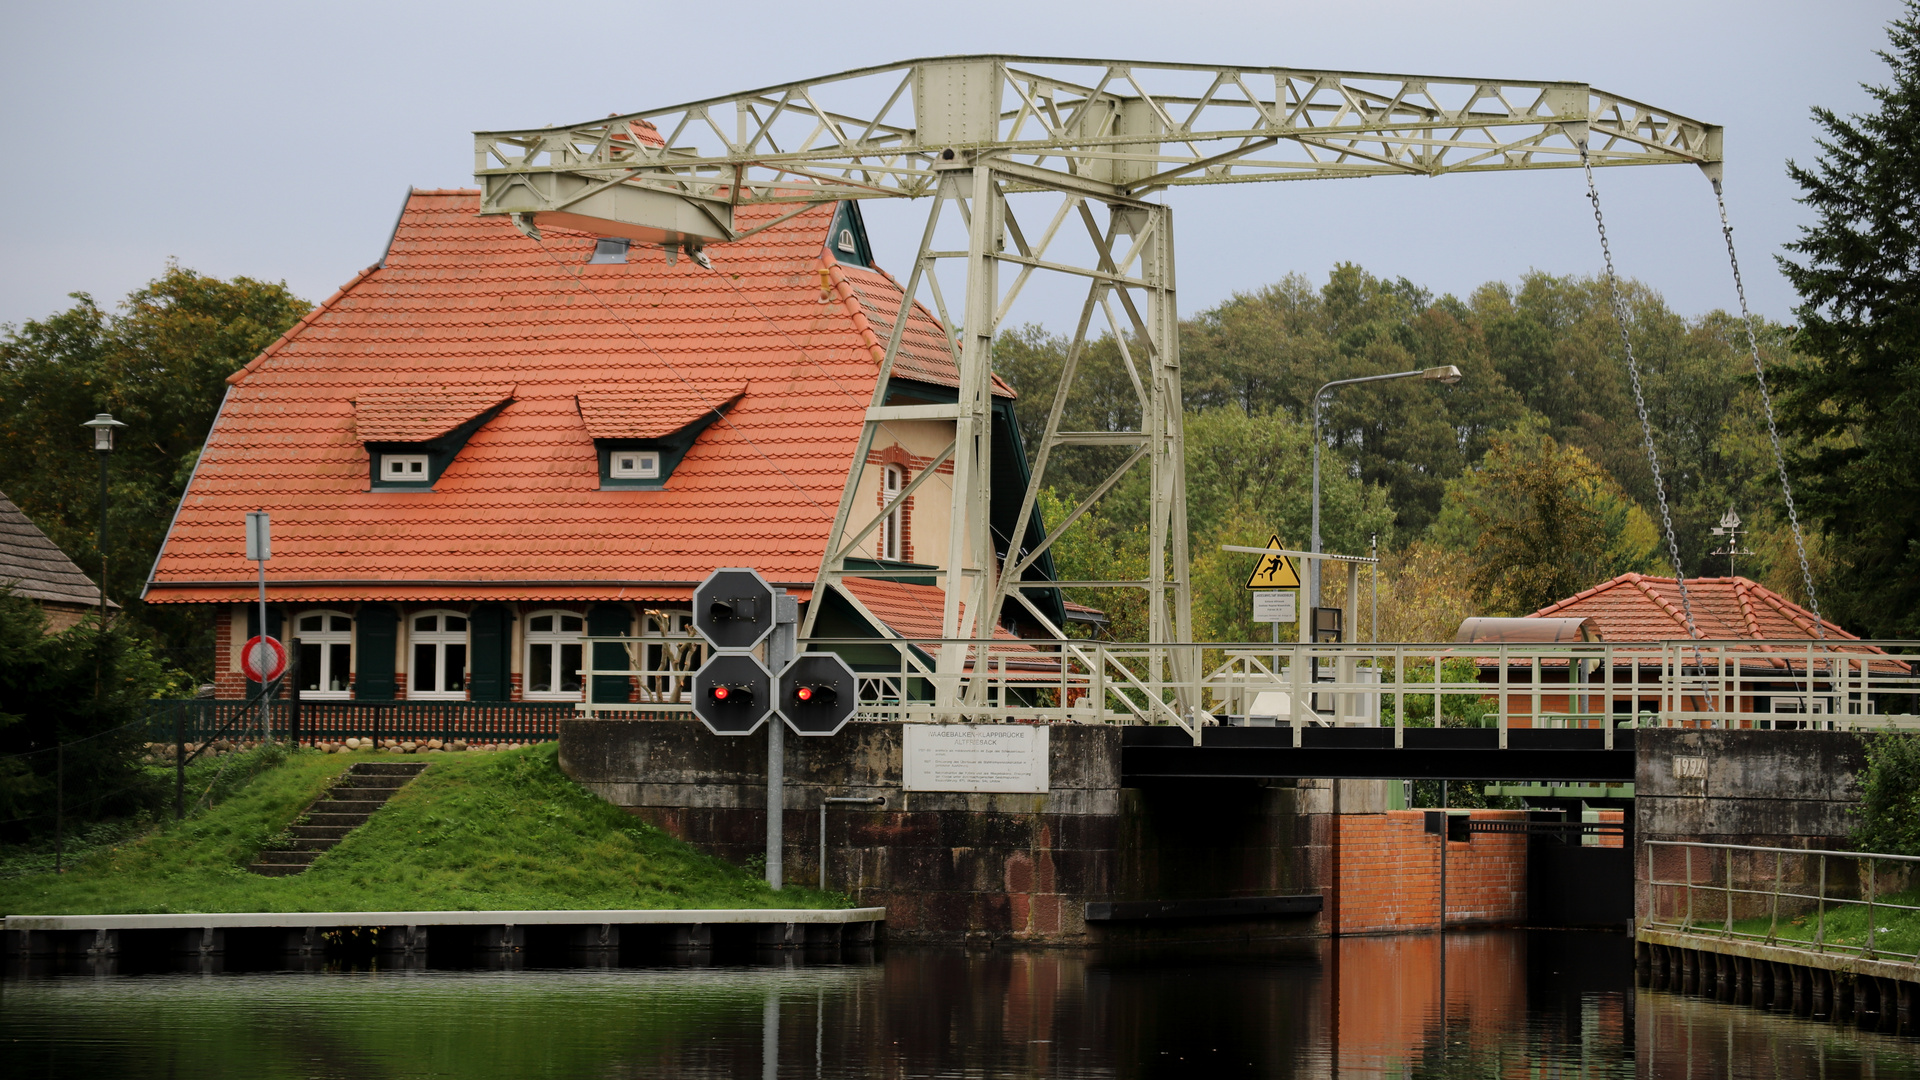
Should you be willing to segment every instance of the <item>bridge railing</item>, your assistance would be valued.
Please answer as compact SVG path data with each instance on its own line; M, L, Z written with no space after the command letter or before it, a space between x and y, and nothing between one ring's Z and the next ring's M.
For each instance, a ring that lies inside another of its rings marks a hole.
M1489 642L1321 644L1127 643L1088 640L817 637L801 641L802 650L839 652L857 670L861 719L937 722L1006 720L1174 725L1194 735L1209 725L1290 727L1297 745L1307 727L1392 727L1396 748L1409 729L1439 726L1493 728L1503 749L1513 728L1595 729L1609 750L1622 726L1920 728L1920 642ZM588 638L590 700L577 706L584 712L689 712L691 656L660 663L644 639ZM607 692L609 678L628 693Z
M1664 724L1785 730L1871 730L1920 729L1920 642L1897 640L1875 641L1730 641L1672 641L1664 643L1662 700L1658 713Z
M1902 855L1693 842L1647 840L1648 906L1643 927L1879 959L1920 960L1915 942L1920 942L1920 858Z

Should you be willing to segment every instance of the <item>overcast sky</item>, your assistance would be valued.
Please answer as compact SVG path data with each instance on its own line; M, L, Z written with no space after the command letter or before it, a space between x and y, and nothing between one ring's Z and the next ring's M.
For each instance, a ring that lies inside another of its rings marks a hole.
M275 3L9 3L0 7L0 102L14 163L0 173L0 323L48 316L80 290L110 304L161 272L169 256L202 273L281 280L316 302L379 257L406 188L471 186L471 131L575 121L922 55L1001 52L1579 81L1725 127L1728 194L1755 310L1786 319L1794 301L1772 258L1807 218L1783 172L1786 158L1814 159L1813 105L1854 113L1868 107L1860 82L1885 82L1884 27L1902 8L1895 0L1568 3L1376 0L1371 4L987 0L951 4L571 3ZM1321 281L1340 260L1456 294L1528 271L1591 274L1599 255L1578 172L1350 180L1174 190L1182 309L1187 315L1294 271ZM1709 185L1696 169L1604 170L1599 176L1620 271L1649 282L1688 315L1734 303ZM926 204L866 205L882 264L906 270ZM1044 294L1015 316L1064 329L1073 312Z

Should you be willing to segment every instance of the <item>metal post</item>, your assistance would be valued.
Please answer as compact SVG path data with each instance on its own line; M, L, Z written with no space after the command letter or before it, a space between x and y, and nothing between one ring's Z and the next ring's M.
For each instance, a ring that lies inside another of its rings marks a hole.
M1682 926L1690 932L1693 922L1693 847L1689 845L1685 848L1686 882L1686 893L1685 918Z
M64 805L64 741L56 747L56 873L63 873Z
M100 531L98 545L100 553L99 610L99 621L103 643L107 622L107 603L108 551L109 547L107 521L109 500L108 493L108 461L109 451L101 450L96 452L100 463Z
M175 811L177 820L184 820L184 706L176 705L174 709L175 715L174 729L176 749L175 758L176 770Z
M1816 925L1816 932L1814 941L1815 951L1823 951L1824 943L1824 914L1827 868L1827 856L1823 853L1820 857Z
M1326 387L1315 393L1313 404L1313 447L1311 501L1310 550L1317 555L1323 550L1320 525L1321 465L1321 417ZM1309 598L1309 614L1316 612L1321 603L1321 559L1307 559L1310 565Z
M1872 856L1868 856L1866 861L1868 874L1866 907L1867 929L1865 956L1870 957L1874 956L1874 910L1876 895L1877 862Z
M259 589L259 636L262 641L261 653L265 654L264 642L268 635L268 623L265 566L265 559L258 561ZM270 741L270 682L263 677L261 681L260 720L262 742ZM261 663L262 674L264 677L264 663Z
M766 880L773 890L783 889L784 742L785 724L777 715L766 720L768 731L767 827L766 832ZM795 657L797 649L797 602L783 590L776 590L774 600L775 630L767 640L767 661L777 683L779 674Z
M1441 949L1443 959L1445 950L1444 935L1446 927L1448 834L1450 823L1445 812L1446 803L1444 793L1446 789L1446 782L1442 781L1443 792L1441 826L1439 833L1440 862L1439 885L1439 931L1442 936Z
M288 719L288 741L290 749L297 749L300 741L301 715L301 677L299 665L299 650L293 643L292 625L290 620L288 638L288 665L286 675L289 696Z
M1379 572L1378 549L1378 537L1376 532L1370 536L1370 555L1373 560L1371 567L1370 598L1371 608L1371 622L1370 643L1379 643L1378 616L1378 582Z

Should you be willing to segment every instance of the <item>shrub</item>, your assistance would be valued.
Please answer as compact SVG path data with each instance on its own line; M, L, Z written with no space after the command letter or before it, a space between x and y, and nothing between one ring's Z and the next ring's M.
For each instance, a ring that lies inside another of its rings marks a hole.
M1854 811L1861 821L1851 834L1855 846L1862 850L1891 854L1920 855L1920 735L1887 733L1869 740L1866 751L1867 766L1857 775L1863 803Z

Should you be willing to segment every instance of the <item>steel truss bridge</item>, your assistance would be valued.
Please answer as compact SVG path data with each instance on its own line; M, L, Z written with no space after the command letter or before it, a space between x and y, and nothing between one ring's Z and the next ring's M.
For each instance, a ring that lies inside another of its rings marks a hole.
M978 640L1010 602L1062 639L1068 637L1026 595L1052 585L1022 579L1054 542L1134 469L1148 471L1148 565L1143 578L1073 584L1146 591L1152 646L1130 661L1134 679L1170 689L1174 699L1157 705L1197 737L1203 651L1188 647L1192 634L1172 210L1154 197L1170 188L1283 180L1412 176L1631 165L1692 165L1718 177L1722 130L1679 113L1574 82L1348 72L1298 68L984 55L917 59L560 126L476 134L474 161L484 213L510 215L532 237L547 223L696 252L749 235L735 220L738 207L881 198L929 198L932 204L813 591L819 597L847 576L885 576L845 565L882 511L854 510L854 490L876 433L900 419L952 419L955 429L946 562L930 574L945 588L941 641L925 643L934 698L947 714L990 715L990 682L967 676L992 655ZM1088 444L1123 448L1124 460L1030 550L996 535L990 523L992 344L1025 287L1040 274L1078 279L1087 289L1057 387L1021 387L1048 414L1012 536L1024 537L1059 450ZM888 383L912 302L923 303L950 328L960 391L954 405L887 406ZM1139 422L1131 431L1062 431L1088 335L1112 334L1136 392Z

